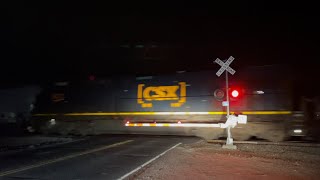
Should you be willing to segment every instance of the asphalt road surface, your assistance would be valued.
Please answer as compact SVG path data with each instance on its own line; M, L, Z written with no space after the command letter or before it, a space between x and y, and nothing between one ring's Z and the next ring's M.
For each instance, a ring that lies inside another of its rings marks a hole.
M102 135L89 137L82 140L52 147L14 152L5 152L0 154L0 179L10 180L15 179L61 179L65 180L102 179L117 179L126 177L132 172L164 152L180 143L192 143L198 141L199 138L170 136L118 135Z

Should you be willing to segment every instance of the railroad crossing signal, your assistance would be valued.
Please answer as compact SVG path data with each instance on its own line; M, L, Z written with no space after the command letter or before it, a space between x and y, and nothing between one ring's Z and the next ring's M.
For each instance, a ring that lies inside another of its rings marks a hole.
M226 62L221 61L218 57L215 61L215 62L221 66L221 67L216 74L219 77L225 70L231 74L233 75L236 71L229 66L235 58L234 59L231 55Z
M219 64L221 67L216 74L219 77L225 70L226 74L226 101L223 102L223 106L224 104L227 108L227 119L231 118L234 116L229 116L230 112L229 94L228 89L228 72L233 75L236 71L229 66L233 61L235 58L234 59L231 55L225 62L221 61L218 57L215 61L215 63ZM233 139L231 135L231 131L230 130L231 126L228 126L227 128L228 136L226 144L226 148L231 148L233 149L237 147L233 145ZM237 91L233 91L232 94L233 97L237 97L239 94L239 92Z

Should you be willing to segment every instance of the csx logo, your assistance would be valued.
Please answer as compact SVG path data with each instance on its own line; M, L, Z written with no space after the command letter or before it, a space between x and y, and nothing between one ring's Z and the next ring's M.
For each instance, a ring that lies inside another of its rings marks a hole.
M65 100L65 95L62 93L53 93L55 94L51 94L51 100L56 103L59 102L60 102Z
M153 101L177 101L170 103L171 108L172 107L179 107L185 103L186 101L186 83L184 82L180 82L179 85L169 86L153 86L145 87L145 84L139 84L138 87L138 91L137 95L138 99L137 100L138 104L141 104L141 107L145 108L149 108L153 106L154 105L150 102ZM178 94L177 92L179 89L180 93Z

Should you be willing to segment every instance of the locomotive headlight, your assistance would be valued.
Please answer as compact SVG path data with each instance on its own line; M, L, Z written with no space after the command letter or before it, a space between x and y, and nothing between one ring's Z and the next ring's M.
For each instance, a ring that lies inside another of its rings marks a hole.
M294 131L293 132L297 134L301 134L302 132L302 130L300 129L294 129Z
M256 90L258 91L253 91L254 94L261 95L265 93L265 92L261 90Z

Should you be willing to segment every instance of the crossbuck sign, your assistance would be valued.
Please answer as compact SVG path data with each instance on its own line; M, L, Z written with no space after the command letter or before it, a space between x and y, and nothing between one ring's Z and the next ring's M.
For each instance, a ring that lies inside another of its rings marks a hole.
M221 67L216 74L219 77L225 70L229 72L229 73L233 75L236 71L229 66L235 58L234 59L231 55L226 62L221 61L218 57L215 61L215 62L221 66Z
M229 109L230 107L229 103L228 86L228 72L233 75L236 71L229 66L233 61L235 58L231 56L226 60L226 62L221 61L218 57L215 61L215 63L216 63L220 65L221 67L216 74L219 78L220 76L225 70L226 74L226 102L222 103L227 106L227 117L229 117L229 111L230 113Z

